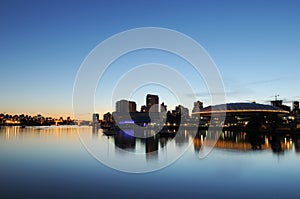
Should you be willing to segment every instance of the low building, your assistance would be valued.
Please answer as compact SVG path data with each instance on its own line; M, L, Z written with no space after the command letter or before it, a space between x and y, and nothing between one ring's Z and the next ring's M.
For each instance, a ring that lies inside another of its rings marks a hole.
M266 129L273 130L287 126L289 123L288 119L290 114L290 112L274 106L254 103L229 103L220 105L210 106L203 108L198 112L191 113L194 115L197 115L208 124L217 125L221 125L225 128L260 128L262 127ZM226 115L225 120L220 124L219 117L225 115Z

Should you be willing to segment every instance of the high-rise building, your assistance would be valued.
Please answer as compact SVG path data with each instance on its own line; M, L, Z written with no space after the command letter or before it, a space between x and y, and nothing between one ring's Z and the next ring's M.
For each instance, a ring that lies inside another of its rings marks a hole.
M164 101L161 105L160 111L162 112L166 112L167 110L167 105L164 104Z
M140 112L147 112L147 108L144 104L142 107L141 105L141 109Z
M125 100L119 100L121 101L117 101L116 104L116 112L121 113L132 112L136 112L136 102Z
M124 112L128 112L128 110L129 104L127 100L119 100L121 101L117 101L116 104L116 112L120 113Z
M113 121L113 119L112 114L108 112L109 113L104 114L103 117L103 121L106 123L112 123Z
M184 117L189 117L189 112L188 108L183 107L185 106L179 105L174 108L176 109L172 111L172 114L175 115L180 115Z
M194 106L192 112L193 113L195 113L200 112L200 111L203 107L203 102L199 101L195 102L194 101Z
M129 112L133 113L136 112L136 102L133 101L129 101Z
M99 122L99 114L98 113L94 113L92 119L93 122Z
M159 99L158 95L156 95L148 94L146 97L146 101L147 111L150 112L159 112L158 108L159 104ZM155 105L157 106L152 106Z

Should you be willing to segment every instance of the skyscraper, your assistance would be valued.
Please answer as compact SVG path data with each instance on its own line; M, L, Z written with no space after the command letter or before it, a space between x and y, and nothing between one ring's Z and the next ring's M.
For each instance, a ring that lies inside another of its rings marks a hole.
M167 110L167 105L164 104L164 101L161 105L160 111L162 112L166 112Z
M119 100L121 101L117 101L116 104L116 112L120 113L127 112L128 112L128 110L129 104L127 100Z
M158 112L159 100L159 99L158 95L156 95L148 94L146 97L146 101L147 111L150 112ZM152 105L157 105L155 106Z
M93 122L99 122L99 114L98 113L94 113L92 119Z
M199 101L195 102L194 101L194 106L192 112L193 113L200 112L200 111L203 107L203 102Z
M104 114L103 117L103 122L106 123L112 123L113 122L113 118L111 113L107 112L109 113Z
M171 112L175 115L180 115L184 117L189 117L189 112L188 108L186 108L183 106L181 105L179 105L174 108L176 109Z
M139 112L147 112L147 108L144 104L142 107L141 105L141 111Z
M129 112L133 113L136 112L136 102L133 101L129 101Z
M119 100L121 101L117 101L116 104L116 112L122 113L131 112L136 112L136 102L125 100Z

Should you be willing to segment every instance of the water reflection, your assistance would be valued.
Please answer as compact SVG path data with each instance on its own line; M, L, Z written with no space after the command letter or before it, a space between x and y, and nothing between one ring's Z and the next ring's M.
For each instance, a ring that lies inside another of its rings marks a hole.
M24 139L24 138L29 139L27 138L38 139L57 138L61 137L76 138L77 136L75 129L77 129L77 126L62 126L58 127L56 126L34 127L30 127L22 128L18 126L12 126L8 127L0 127L0 140L4 140L9 141Z
M136 138L134 130L119 131L108 134L100 130L89 127L79 127L93 136L93 138L102 140L106 139L113 143L115 148L117 148L132 152L145 153L147 159L156 159L159 154L160 150L173 150L186 144L192 143L195 152L198 154L205 142L209 146L219 149L241 151L268 150L276 154L283 154L289 151L293 151L296 153L300 153L300 135L291 133L283 134L270 133L268 134L261 134L253 132L240 132L226 131L222 132L216 144L213 145L216 134L212 131L190 131L188 130L178 131L175 137L170 137L160 136L151 131L143 133L151 136L147 138ZM68 138L78 138L78 135L76 131L77 126L72 126L58 127L53 126L49 127L28 127L24 128L16 127L1 127L0 132L0 140L4 140L9 141L32 138L33 139L60 139L61 137ZM171 142L175 143L167 147Z
M134 131L130 130L133 132L128 133L120 132L113 136L111 136L115 143L115 147L135 152L137 147L136 140L140 141L138 144L140 148L143 148L147 158L151 159L155 159L159 155L159 151L165 148L170 142L176 143L167 149L170 150L175 150L176 148L189 143L190 141L193 145L195 153L199 153L204 143L208 146L218 148L216 149L230 150L243 151L264 150L268 150L274 153L279 154L284 154L285 151L290 151L294 148L296 153L300 153L300 136L296 135L292 136L288 134L264 134L258 133L225 131L221 133L221 135L216 143L214 143L215 136L219 134L212 131L197 131L199 132L185 130L183 131L178 131L175 137L162 137L155 135L148 138L135 138L129 134L134 135Z
M294 146L295 152L300 153L300 135L280 134L273 133L269 134L250 133L242 132L236 132L224 131L221 135L214 147L216 148L230 150L246 151L257 150L270 150L274 153L278 154L282 154L286 151L291 151ZM207 132L198 132L196 136L193 141L195 152L199 152L205 140L207 145L212 147L211 135L208 135Z
M129 150L130 151L134 149L135 149L136 145L136 141L134 136L133 135L133 130L131 130L127 132L120 131L114 136L114 140L115 146L125 150Z
M126 150L132 153L140 153L141 158L147 163L145 169L150 168L167 158L162 156L163 152L178 150L185 143L193 144L175 164L160 171L143 175L129 175L117 172L95 161L82 146L78 139L78 127L58 127L36 128L27 127L23 129L16 127L0 127L0 163L2 188L1 194L7 196L1 198L17 198L21 196L28 198L33 198L37 195L48 195L52 198L64 193L62 197L69 198L94 196L98 198L114 198L131 197L133 193L135 198L146 193L148 198L160 196L166 198L170 197L195 198L201 195L206 198L220 198L225 196L229 198L257 197L257 195L263 196L267 194L271 197L286 196L286 193L292 193L292 196L299 196L297 185L300 175L298 171L299 165L300 137L294 134L251 134L243 132L235 132L227 131L222 133L214 151L209 158L198 160L198 154L204 143L209 143L215 136L214 132L201 131L197 132L187 131L178 132L178 137L152 136L146 139L135 138L129 134L118 134L107 136L101 130L94 132L91 127L79 127L80 131L85 138L93 140L90 146L97 144L102 147L95 147L93 151L104 151L108 159L116 160L113 165L122 164L131 165L140 165L141 161L130 159L125 163L118 161L128 154L119 151ZM174 187L173 191L166 191L166 186ZM273 155L271 153L279 154L280 159ZM113 186L119 191L111 191ZM249 193L249 186L253 191ZM191 193L187 197L184 193ZM216 195L215 189L219 190Z
M158 157L159 144L158 139L156 136L151 136L153 137L146 138L144 139L145 143L145 153L147 154L146 156L147 160L151 160L159 158Z
M226 131L222 132L216 144L214 141L218 133L211 131L193 131L185 130L177 132L175 137L162 137L152 132L148 133L150 135L155 135L148 138L135 138L134 135L135 134L134 130L128 130L128 132L119 132L115 135L111 136L115 143L115 147L131 151L135 151L136 145L136 139L140 140L139 144L143 147L147 158L149 157L154 158L159 155L159 151L165 147L171 142L174 141L175 145L171 145L174 147L168 150L173 150L175 148L192 142L195 152L199 153L204 143L210 147L214 147L218 149L242 151L265 150L269 150L277 154L284 154L285 151L290 151L294 148L296 153L300 153L300 135L294 134L281 134L271 133L265 134L253 132L244 132Z

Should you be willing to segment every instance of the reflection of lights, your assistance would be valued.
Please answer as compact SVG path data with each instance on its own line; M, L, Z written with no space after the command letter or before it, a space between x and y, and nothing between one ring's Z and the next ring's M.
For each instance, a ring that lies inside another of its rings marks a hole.
M290 142L287 142L286 145L287 149L290 149L291 147L291 146Z
M120 121L119 124L134 124L134 121L130 120L126 120L124 121Z
M247 112L245 113L250 112L262 112L279 113L284 113L288 114L289 113L288 111L280 110L270 110L256 109L258 110L253 109L251 110L225 110L227 111L221 110L208 111L196 112L192 113L193 115L196 114L203 114L220 113L242 113Z
M128 130L128 129L124 131L126 133L124 135L125 137L129 135L129 136L134 137L134 130ZM121 130L121 132L122 132L122 131Z
M6 134L7 139L11 138L10 137L10 128L8 128L8 130Z
M265 137L265 143L268 147L269 143L268 137Z

